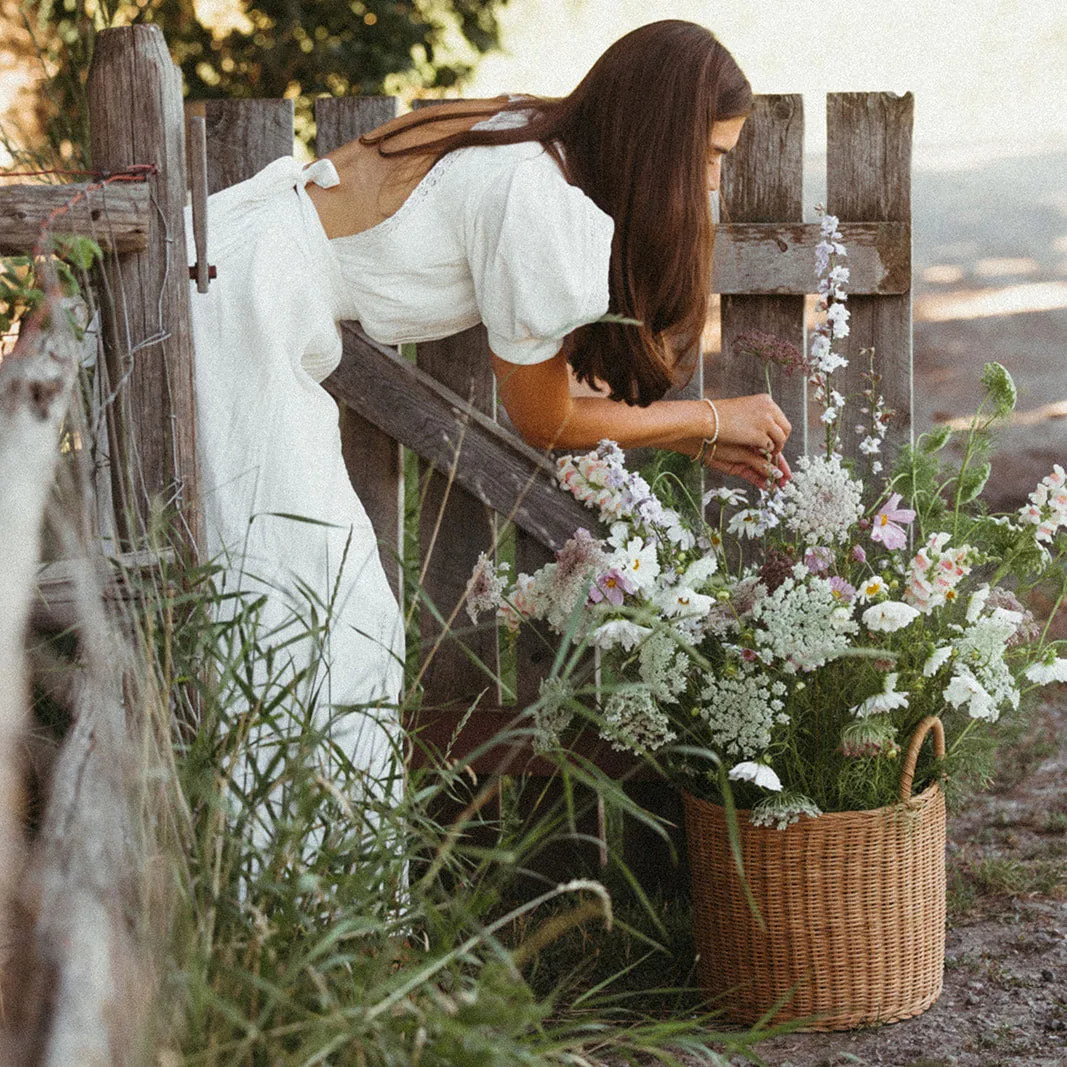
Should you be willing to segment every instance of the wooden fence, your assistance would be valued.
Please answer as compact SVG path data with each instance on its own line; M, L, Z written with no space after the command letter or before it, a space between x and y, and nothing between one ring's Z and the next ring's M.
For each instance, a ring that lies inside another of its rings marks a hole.
M80 210L82 225L121 252L110 269L105 326L113 358L132 351L132 361L113 369L123 381L123 436L112 450L115 490L140 518L141 528L120 531L125 548L139 549L153 509L162 499L193 552L202 542L198 502L189 325L189 291L182 211L186 191L185 127L179 79L157 27L138 26L101 32L88 82L94 167L112 170L150 162L159 170L143 186L109 187L105 197L91 190ZM504 517L514 524L517 569L536 569L590 514L553 487L550 459L521 443L496 407L484 328L417 346L415 363L366 337L355 323L346 323L342 364L325 384L339 404L344 452L350 475L380 538L387 573L399 590L403 544L404 449L413 450L431 479L421 507L417 539L423 589L445 619L452 615L480 551L491 549ZM799 95L761 96L724 168L713 286L721 296L722 349L694 374L690 395L730 396L764 391L763 369L735 355L734 339L754 327L804 345L805 296L813 289L818 224L803 222L803 101ZM887 404L898 413L889 430L891 446L911 434L910 170L912 97L883 93L829 94L826 210L839 216L849 255L851 330L844 353L852 358L845 385L859 388L860 350L873 346ZM534 695L548 664L542 643L533 636L520 637L514 670L518 705L507 705L477 660L497 670L500 638L493 626L443 636L432 612L421 613L426 647L440 645L424 675L424 705L413 723L427 739L447 740L465 718L457 755L483 742ZM206 122L208 187L212 192L249 177L274 158L293 153L293 105L289 100L237 100L186 105ZM324 154L398 113L392 98L319 99L315 153ZM54 189L0 189L0 249L19 246L15 222L26 232L47 215ZM803 381L778 375L773 392L795 427L789 454L806 448L806 401ZM487 750L474 765L479 772L546 770L528 750ZM633 787L650 806L662 805L658 782ZM592 743L589 751L608 765L619 757ZM130 480L127 455L138 457L139 481ZM642 842L653 868L663 861ZM863 463L853 440L845 448Z

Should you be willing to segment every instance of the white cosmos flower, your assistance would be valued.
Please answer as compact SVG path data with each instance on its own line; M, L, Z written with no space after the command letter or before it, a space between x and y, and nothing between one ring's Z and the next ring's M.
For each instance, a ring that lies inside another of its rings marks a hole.
M782 783L773 769L764 764L753 761L745 761L734 766L728 773L728 779L742 781L749 781L762 788L777 792L782 790Z
M1030 681L1040 685L1044 685L1054 682L1062 682L1067 681L1067 658L1056 658L1050 663L1038 662L1025 669L1024 676Z
M715 602L714 598L700 593L684 585L680 585L658 590L653 597L653 603L667 616L673 618L704 618L711 610Z
M593 646L606 650L616 647L622 647L625 652L634 648L647 636L653 631L649 628L635 623L627 619L618 619L606 622L593 631L590 641Z
M895 632L909 625L920 613L916 608L899 601L887 601L870 606L864 611L861 617L864 624L872 631Z
M754 538L762 531L762 517L759 510L752 508L739 510L731 519L727 527L728 532L736 536L742 536L748 538Z
M747 502L747 496L744 492L724 487L720 487L703 493L702 502L706 508L713 499L726 506L737 507Z
M971 718L995 721L998 717L998 711L991 696L968 669L962 668L954 675L943 692L945 699L956 708L965 704Z
M860 718L883 713L887 713L898 708L907 707L909 693L896 691L897 672L894 672L886 675L883 691L868 698L859 705L851 709L852 713Z
M660 572L655 543L646 544L642 538L634 537L625 546L613 555L611 564L624 572L637 588L646 589L652 585Z
M881 576L875 575L866 579L858 585L856 595L856 600L861 603L865 603L872 600L886 591L886 584L884 580Z
M951 657L955 651L952 646L940 646L934 650L922 668L922 672L925 677L931 677L937 673L940 669Z

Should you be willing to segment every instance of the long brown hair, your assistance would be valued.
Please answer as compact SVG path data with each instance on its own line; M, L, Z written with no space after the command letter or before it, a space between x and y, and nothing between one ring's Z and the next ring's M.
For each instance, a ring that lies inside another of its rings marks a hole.
M752 89L735 61L709 30L687 21L665 20L643 26L622 37L602 55L570 95L557 99L524 97L502 102L501 109L529 110L531 119L520 127L463 130L416 146L388 147L390 138L411 127L466 113L450 109L445 117L431 108L412 114L406 122L360 139L384 155L445 154L457 148L538 140L562 164L569 180L584 191L615 223L610 270L610 312L641 321L640 327L610 323L592 323L577 330L568 357L580 381L606 383L613 398L643 405L661 397L671 384L677 354L698 341L708 310L713 240L706 172L711 128L715 122L747 115L752 107Z

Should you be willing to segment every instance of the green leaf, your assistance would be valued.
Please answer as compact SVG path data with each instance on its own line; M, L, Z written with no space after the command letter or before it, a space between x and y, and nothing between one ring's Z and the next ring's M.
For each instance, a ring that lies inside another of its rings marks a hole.
M919 439L919 445L922 451L928 455L938 452L946 446L952 435L953 431L949 425L941 425L929 432L921 435Z
M981 494L990 476L991 466L988 462L979 466L968 467L965 471L961 472L958 491L958 503L963 504L971 502Z
M71 235L60 238L56 243L58 255L73 266L83 271L90 269L94 262L103 257L102 248L93 239L83 236Z
M1017 392L1015 384L1011 376L1004 366L997 362L989 362L985 366L981 381L994 405L994 412L996 417L1004 417L1015 409L1017 398Z

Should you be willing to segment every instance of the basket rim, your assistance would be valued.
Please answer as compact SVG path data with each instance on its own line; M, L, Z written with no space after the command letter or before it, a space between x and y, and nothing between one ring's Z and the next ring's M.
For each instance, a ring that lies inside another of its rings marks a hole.
M838 812L822 812L816 817L807 816L804 820L790 825L784 831L774 830L777 833L787 832L797 827L811 826L817 824L826 826L841 821L854 821L866 818L883 818L890 813L923 808L933 802L943 791L939 783L935 781L920 793L914 794L906 802L897 800L891 804L872 809L857 809ZM685 804L692 803L712 811L725 812L723 805L706 800L683 789L682 794ZM739 819L754 829L764 828L751 823L751 809L738 809L734 810Z

